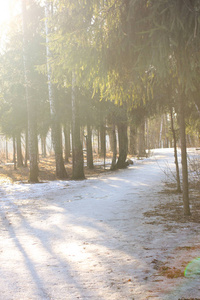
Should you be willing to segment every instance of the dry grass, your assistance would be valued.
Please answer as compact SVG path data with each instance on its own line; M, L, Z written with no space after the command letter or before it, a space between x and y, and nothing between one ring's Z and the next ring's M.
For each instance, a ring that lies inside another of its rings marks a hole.
M168 266L162 266L159 270L159 275L164 276L170 279L184 277L184 268L181 270L175 267L172 267L172 268Z
M0 169L0 179L2 183L2 181L19 182L28 182L29 174L29 168L27 167L21 167L14 170L14 166L11 161L9 161L5 164L1 164ZM55 176L56 171L55 160L53 156L49 156L51 157L43 158L41 157L39 161L39 180L42 181L50 181L57 180L56 175ZM85 168L85 174L86 178L91 177L98 176L103 173L108 171L108 169L103 170L105 169L102 165L93 167L95 168L91 170L86 167ZM72 175L72 165L71 160L69 163L65 164L66 170L67 170L68 178L70 179Z

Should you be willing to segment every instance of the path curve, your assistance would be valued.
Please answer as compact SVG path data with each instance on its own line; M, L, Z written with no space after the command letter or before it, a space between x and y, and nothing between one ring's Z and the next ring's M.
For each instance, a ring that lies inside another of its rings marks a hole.
M0 190L1 197L0 204L1 213L0 256L0 300L50 300L73 300L77 299L108 300L128 299L132 300L155 299L178 299L184 296L193 297L200 295L200 290L195 279L186 278L168 279L159 274L159 264L164 264L166 259L173 259L178 247L184 247L191 243L199 241L199 225L185 224L179 226L174 222L170 223L172 230L167 232L164 224L158 224L150 221L144 214L158 206L167 197L160 193L165 187L164 181L166 180L163 170L169 167L174 171L174 161L172 149L154 150L153 156L147 159L139 161L127 169L109 173L98 178L93 178L78 182L72 181L59 181L33 185L25 184L3 185Z

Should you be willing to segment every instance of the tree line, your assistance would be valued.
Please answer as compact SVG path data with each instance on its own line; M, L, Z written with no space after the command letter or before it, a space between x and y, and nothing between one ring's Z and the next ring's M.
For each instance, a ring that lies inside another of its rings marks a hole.
M199 120L200 110L199 87L200 1L196 0L104 0L98 1L70 0L47 0L43 1L19 0L14 4L21 7L21 13L13 17L6 31L6 36L0 55L1 72L0 77L0 111L1 131L17 142L17 153L20 153L20 142L22 132L26 138L26 146L25 165L29 159L30 182L38 182L39 175L38 160L38 137L40 136L44 149L46 137L50 128L55 155L57 178L64 179L68 177L65 166L69 152L70 135L72 138L73 179L85 178L84 171L83 148L81 140L81 128L87 128L87 159L88 167L93 168L92 149L92 129L98 127L102 150L105 149L105 132L109 130L113 156L111 169L127 167L128 142L134 155L134 137L137 130L140 142L138 146L140 155L145 155L145 125L152 124L157 116L166 116L173 140L175 159L177 163L176 142L180 137L182 168L182 182L184 213L190 215L189 201L186 138L187 133L199 132L200 126ZM64 131L66 154L63 158L62 131ZM179 174L177 164L177 183ZM20 166L20 154L17 160ZM117 155L117 140L119 151ZM127 134L128 127L131 134ZM181 189L179 182L177 189Z

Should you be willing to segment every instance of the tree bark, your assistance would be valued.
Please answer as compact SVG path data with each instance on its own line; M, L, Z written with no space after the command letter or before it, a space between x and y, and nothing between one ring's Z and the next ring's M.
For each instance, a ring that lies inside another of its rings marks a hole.
M180 178L179 167L178 160L177 149L176 140L177 142L176 134L174 126L173 113L172 107L170 107L170 112L171 124L171 128L173 137L174 147L174 154L176 169L176 176L177 188L177 192L179 192L180 194L181 190Z
M183 195L183 201L184 211L184 215L190 215L189 197L189 193L188 174L187 158L186 141L185 122L185 99L182 92L182 94L179 95L179 115L180 131L181 149L181 153L182 173L182 177L183 185L182 183Z
M73 71L72 78L72 152L73 166L73 170L72 179L76 180L85 179L84 171L84 167L83 152L82 145L80 137L80 128L79 107L78 103L75 83L76 83L75 79L75 75Z
M138 134L139 134L138 147L139 148L138 151L138 156L140 157L144 157L146 156L145 141L145 123L143 119L142 122L139 127Z
M105 125L103 124L101 124L100 127L100 156L103 157L104 157L105 153L106 143L105 139L106 137Z
M130 140L129 145L129 154L134 155L136 155L137 151L136 148L137 150L136 143L137 145L136 140L136 136L137 132L136 127L134 124L131 124L130 127L130 133L129 142Z
M120 119L119 119L117 124L118 132L119 150L119 156L117 162L116 167L120 169L122 168L126 168L127 166L126 161L128 150L128 145L127 126L127 114L126 109L125 111L123 107L122 109Z
M46 158L47 154L46 149L46 136L45 135L41 135L41 143L42 153L42 157Z
M17 133L16 137L17 147L17 167L23 167L23 159L22 155L21 142L21 133Z
M24 166L27 167L28 163L27 165L28 158L29 160L29 156L28 141L28 130L26 127L25 134L25 155Z
M159 148L162 148L163 146L162 136L163 130L163 114L161 117L160 129L159 138Z
M112 133L111 131L112 137L112 147L111 147L113 152L112 161L110 169L112 170L116 169L116 165L117 153L117 146L116 131L116 127L114 123L113 122L112 129Z
M70 137L70 124L66 123L63 128L64 135L65 145L65 151L64 149L65 157L65 163L68 163L69 162L69 158L71 154L70 153L71 146Z
M98 140L98 154L100 157L100 128L98 127L97 135L99 136L97 136Z
M93 169L94 168L93 159L92 141L92 135L91 126L88 120L87 125L87 135L86 139L87 143L87 166L89 169Z
M36 127L37 129L36 122L36 111L35 102L33 98L31 95L30 85L31 81L29 74L28 65L27 42L28 39L27 32L26 7L26 1L22 0L22 10L23 32L23 59L24 67L25 89L25 95L27 104L28 126L28 140L29 154L30 166L29 181L32 183L37 183L38 181L38 177L39 169L38 171L37 150L37 134Z
M16 164L16 149L15 136L13 136L13 156L14 170L16 170L17 169Z

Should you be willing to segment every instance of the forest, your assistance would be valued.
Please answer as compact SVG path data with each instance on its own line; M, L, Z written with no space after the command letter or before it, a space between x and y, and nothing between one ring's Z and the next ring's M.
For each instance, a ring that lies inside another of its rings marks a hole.
M10 20L1 28L0 75L0 122L1 134L13 142L13 151L12 158L15 168L29 167L29 183L37 183L40 179L40 168L39 157L47 157L47 137L51 136L50 140L53 145L56 179L69 179L66 166L72 163L72 173L70 177L75 180L85 179L85 169L95 169L94 155L105 159L108 154L111 159L110 170L126 168L129 162L128 157L135 156L139 158L148 156L152 149L174 147L174 152L177 174L177 190L183 190L184 215L190 215L188 177L187 147L200 147L200 87L199 83L200 73L200 0L87 0L16 0L10 2ZM177 147L181 147L182 180L181 184L177 157Z

